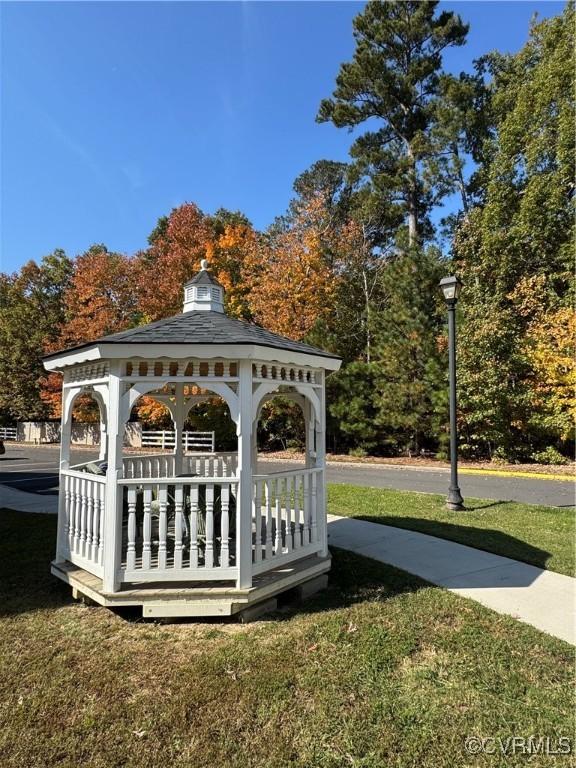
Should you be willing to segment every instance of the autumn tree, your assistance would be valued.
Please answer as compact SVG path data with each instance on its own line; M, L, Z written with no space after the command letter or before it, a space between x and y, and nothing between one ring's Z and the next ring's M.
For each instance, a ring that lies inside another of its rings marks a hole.
M272 331L293 339L302 339L312 328L319 318L329 311L337 277L330 270L324 258L323 239L326 233L325 206L323 197L315 197L302 207L285 228L271 236L267 247L263 242L260 248L251 253L244 266L242 280L249 291L248 298L250 309L256 321Z
M255 231L248 219L239 212L231 212L220 208L210 219L213 232L213 239L207 250L207 255L212 271L225 289L225 310L230 316L249 320L251 316L249 297L250 287L243 279L243 272L247 263L255 263L266 254L266 244L261 235Z
M39 265L32 261L24 265L19 273L12 275L0 274L0 418L5 421L43 418L50 414L50 402L46 403L42 397L45 374L42 363L42 355L56 342L65 314L65 295L71 278L72 263L61 249L43 258Z
M185 203L171 211L169 216L161 218L149 238L150 247L138 255L136 262L136 269L139 304L145 321L149 322L180 313L182 309L183 297L183 286L199 269L201 259L205 258L208 245L212 242L212 231L208 219L194 203Z
M140 311L134 278L134 265L132 260L122 254L109 251L104 245L94 245L83 254L75 258L73 275L64 295L66 310L65 320L55 343L60 348L71 346L137 325L140 318Z

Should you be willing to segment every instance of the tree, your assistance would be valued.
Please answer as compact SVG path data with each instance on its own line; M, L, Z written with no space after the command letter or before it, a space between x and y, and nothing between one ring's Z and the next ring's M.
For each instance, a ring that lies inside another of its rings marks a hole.
M241 221L238 216L237 220L230 220L215 229L214 241L207 249L207 255L213 272L225 289L225 305L226 311L229 315L247 320L251 319L249 295L251 287L243 281L243 273L246 263L256 263L267 249L261 236L252 227L250 223Z
M380 127L360 135L350 148L356 179L366 178L370 190L369 201L372 208L380 211L389 233L394 236L402 222L407 221L409 247L416 247L430 232L428 214L432 205L450 188L450 182L439 160L438 136L432 136L435 125L444 113L435 108L440 97L440 78L443 52L445 48L464 44L468 28L455 13L445 11L435 16L437 2L420 2L413 0L402 2L373 0L354 20L356 47L352 61L341 65L332 99L322 100L317 120L330 121L338 127L354 127L375 119Z
M212 231L209 220L194 203L185 203L171 211L168 217L162 217L149 238L150 247L138 255L136 266L136 276L140 308L145 322L149 322L180 313L182 309L183 299L183 285L199 271L201 259L206 258L206 249L212 241Z
M39 265L32 261L24 265L18 274L10 275L0 274L0 418L6 421L43 418L50 413L50 403L44 401L42 397L45 374L42 363L42 356L56 341L64 315L64 295L69 285L72 272L72 263L61 249L44 257Z
M323 197L315 197L300 208L297 214L283 231L278 231L270 240L267 247L263 243L261 248L251 252L243 267L243 282L249 292L248 297L251 312L256 320L268 329L291 338L302 339L311 329L318 319L329 311L336 278L331 272L324 258L323 238L326 233L326 210Z
M563 311L573 304L572 250L574 239L574 186L575 164L573 136L574 5L569 4L563 14L532 26L529 42L516 56L486 56L484 66L493 74L489 89L493 125L484 141L477 177L484 183L483 195L458 225L454 245L456 265L466 285L461 302L462 320L459 348L461 403L470 451L498 453L511 458L528 458L539 444L557 442L566 431L562 424L570 417L567 409L562 417L556 410L562 401L568 410L569 400L561 397L554 407L541 388L550 375L542 367L540 353L534 353L544 343L539 326L550 328L551 357L554 344L559 343L555 318L568 316Z
M56 343L59 348L75 345L134 326L140 320L140 310L134 277L134 262L122 254L111 252L103 245L94 245L83 254L77 257L74 263L74 271L64 296L66 308L66 317Z
M437 287L443 269L435 248L424 252L402 254L392 260L381 275L382 288L386 296L386 304L377 317L374 358L377 369L375 401L377 409L376 423L386 436L388 446L399 452L416 454L423 448L432 448L438 445L441 426L447 421L446 382L447 359L443 333L444 309L441 305Z

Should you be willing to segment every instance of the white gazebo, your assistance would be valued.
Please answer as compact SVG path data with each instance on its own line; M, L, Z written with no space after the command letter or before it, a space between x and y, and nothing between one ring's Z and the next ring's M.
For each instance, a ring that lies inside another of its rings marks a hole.
M60 485L57 550L51 571L79 593L106 606L140 605L145 616L196 616L245 614L272 607L276 595L298 586L308 592L322 585L330 565L327 538L325 491L325 374L340 367L340 359L312 346L281 337L255 325L228 317L224 311L224 291L203 262L201 271L184 286L184 312L179 315L107 337L45 357L45 369L63 373ZM305 427L305 463L289 471L260 472L257 457L257 425L263 404L279 394L295 402L303 410ZM196 403L217 396L223 399L236 426L237 452L189 453L183 450L182 431L189 411ZM168 407L175 425L175 450L171 453L123 454L124 429L135 403L146 394ZM70 467L70 438L74 400L87 392L97 401L101 416L100 461Z

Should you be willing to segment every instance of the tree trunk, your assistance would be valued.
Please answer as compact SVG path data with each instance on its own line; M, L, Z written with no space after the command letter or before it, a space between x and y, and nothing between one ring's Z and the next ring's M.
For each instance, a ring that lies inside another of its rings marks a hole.
M407 157L409 162L408 177L407 203L408 219L408 226L409 248L416 247L419 241L418 230L417 205L417 189L416 162L410 142L406 141L406 147Z
M362 270L365 303L366 341L366 362L371 363L371 343L370 320L371 322L370 313L369 292L366 271Z
M458 145L454 143L452 148L455 159L455 165L457 173L457 184L461 197L464 214L468 212L469 206L465 181L462 172L462 166L459 155Z

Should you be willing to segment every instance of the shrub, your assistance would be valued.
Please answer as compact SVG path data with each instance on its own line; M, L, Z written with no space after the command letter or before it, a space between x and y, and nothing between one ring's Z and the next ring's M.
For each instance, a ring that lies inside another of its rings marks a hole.
M533 453L531 458L537 463L553 465L564 465L569 463L569 460L564 456L553 446L546 447L546 449Z
M368 454L368 453L364 448L360 447L356 447L349 450L349 455L358 458L364 458L369 455Z

